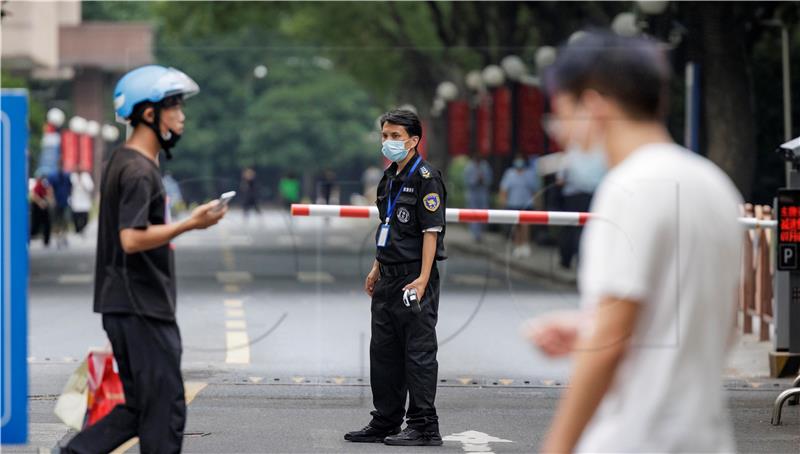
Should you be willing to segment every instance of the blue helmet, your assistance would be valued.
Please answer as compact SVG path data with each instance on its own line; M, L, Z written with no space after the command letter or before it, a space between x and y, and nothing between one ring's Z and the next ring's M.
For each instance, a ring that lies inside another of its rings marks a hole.
M187 98L199 92L199 86L184 73L174 68L169 68L157 65L148 65L133 70L124 75L118 82L114 91L114 106L118 121L125 123L129 121L135 106L140 103L146 101L157 103L171 96L182 95Z

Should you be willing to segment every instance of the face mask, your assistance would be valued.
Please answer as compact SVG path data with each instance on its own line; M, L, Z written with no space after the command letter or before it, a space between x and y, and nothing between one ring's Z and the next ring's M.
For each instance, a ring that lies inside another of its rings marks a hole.
M405 141L401 140L385 140L382 145L382 152L385 157L391 161L396 162L402 161L408 154L409 150L405 150Z
M520 159L515 159L513 162L513 166L517 169L523 169L525 166L525 164L524 160Z

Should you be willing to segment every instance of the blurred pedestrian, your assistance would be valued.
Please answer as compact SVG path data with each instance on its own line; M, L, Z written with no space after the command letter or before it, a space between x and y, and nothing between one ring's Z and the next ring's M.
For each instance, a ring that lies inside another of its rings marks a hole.
M491 168L488 163L482 156L477 153L473 153L466 165L464 171L464 182L467 194L467 207L473 209L487 209L490 207L489 198L489 192L493 177ZM470 223L469 227L473 237L476 242L481 242L484 225L480 223Z
M563 146L588 152L602 147L610 169L595 194L581 253L579 281L583 311L534 320L527 333L538 348L554 358L573 353L573 371L541 450L547 452L735 452L731 425L725 407L726 398L721 379L735 327L741 236L737 218L741 197L728 176L711 162L674 143L664 124L668 103L670 68L661 44L644 38L626 38L603 32L589 32L563 48L545 77L555 116L547 123L549 133Z
M162 182L164 186L167 198L167 201L171 216L171 218L175 218L178 209L185 206L180 185L171 173L172 172L166 171L162 179Z
M256 173L254 169L250 168L245 168L242 173L239 192L243 205L244 218L247 220L251 211L255 211L259 216L261 215L260 202L260 188L256 178Z
M125 395L125 404L117 406L101 420L78 433L61 452L66 453L106 453L138 435L142 453L177 453L182 449L186 412L183 382L180 368L182 349L180 333L175 319L176 287L173 252L169 242L180 234L195 229L204 229L215 224L225 215L227 208L218 209L216 201L199 206L189 218L177 223L168 223L164 189L159 168L159 154L163 150L169 159L173 147L183 132L184 115L182 109L183 99L199 91L194 81L176 69L152 65L138 68L124 75L115 88L114 94L116 115L130 122L133 131L126 143L113 152L105 166L102 177L95 278L94 311L102 314L102 322L112 347Z
M500 184L500 203L505 209L514 210L528 210L532 207L534 193L539 187L536 175L530 171L528 164L520 155L514 159L512 167L506 170ZM512 257L527 257L531 254L529 234L529 229L527 225L518 224L512 227L512 240L513 244Z
M321 202L327 205L331 204L331 202L334 192L336 184L335 183L335 174L331 169L327 169L322 172L319 181L318 186L320 191L319 195L321 198Z
M72 185L70 173L64 170L62 161L59 165L58 170L48 176L48 180L53 192L54 199L54 203L52 211L53 215L53 234L55 235L56 247L60 249L68 246L67 234L68 234L69 199L72 192Z
M90 174L82 169L78 168L76 172L71 173L70 177L71 181L72 191L69 200L69 204L76 233L82 235L87 224L92 205L92 196L94 189L94 183Z
M299 202L300 198L300 184L299 180L293 172L289 172L280 179L279 184L279 193L282 205L286 208L290 208L292 204Z
M32 237L41 233L44 247L49 247L51 235L51 209L54 202L53 197L52 190L47 179L40 175L36 177L35 182L30 194L31 204L31 235Z
M557 185L561 188L563 199L563 211L574 212L588 212L591 202L592 196L607 170L606 158L602 149L593 149L588 154L576 149L566 150L561 168L557 175ZM567 269L571 268L574 255L578 253L583 227L562 227L560 231L559 245L560 255L560 267Z
M436 261L447 259L444 247L445 217L447 196L441 173L420 157L417 148L423 136L422 124L416 114L408 110L393 110L380 117L383 141L382 154L393 163L387 168L379 185L377 206L381 223L376 232L376 258L365 282L365 291L372 299L371 313L370 376L374 408L371 422L362 429L347 433L344 438L349 441L404 446L439 446L443 445L435 405L438 371L436 326L438 318L440 280ZM405 296L409 291L417 295L413 301ZM405 417L407 428L399 431Z

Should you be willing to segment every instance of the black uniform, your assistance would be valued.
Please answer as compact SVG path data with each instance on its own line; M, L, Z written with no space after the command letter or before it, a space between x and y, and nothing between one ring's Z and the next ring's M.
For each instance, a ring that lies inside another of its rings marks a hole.
M175 303L176 293L173 253L169 245L134 254L125 254L118 233L125 228L142 229L167 222L167 207L160 173L155 163L135 150L122 148L115 151L106 165L102 181L95 279L94 311L102 314L103 325L113 349L125 395L125 404L115 407L107 416L74 437L64 451L70 453L92 453L109 452L132 437L139 436L142 453L175 453L181 450L186 413L183 382L180 369L182 349L179 329L175 321Z
M397 163L392 164L386 171L378 187L378 205L381 223L385 223L390 200L397 200L389 222L390 227L386 246L376 249L381 275L373 290L370 355L371 365L371 384L375 409L370 426L382 430L389 430L400 426L406 414L408 426L421 432L438 432L438 419L434 403L437 383L438 363L436 358L438 347L435 327L437 322L439 298L439 276L435 260L421 305L421 313L417 314L402 303L403 287L419 277L422 257L423 230L441 228L437 242L436 261L447 259L444 248L446 192L440 172L421 159L415 170L410 174L417 157L413 157L406 165L400 175L396 175ZM406 393L410 395L409 410L405 411ZM375 235L378 243L381 227Z

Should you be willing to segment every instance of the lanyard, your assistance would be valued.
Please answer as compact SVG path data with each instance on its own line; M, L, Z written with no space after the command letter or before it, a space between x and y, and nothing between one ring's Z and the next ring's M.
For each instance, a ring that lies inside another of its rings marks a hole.
M391 193L392 187L393 179L390 179L388 186L388 194L387 200L388 204L387 211L387 215L385 223L388 225L391 218L398 198L402 194L405 184L405 180L399 189L397 195L392 199ZM411 168L406 179L410 178L410 177L414 172L421 161L421 156L419 156Z

